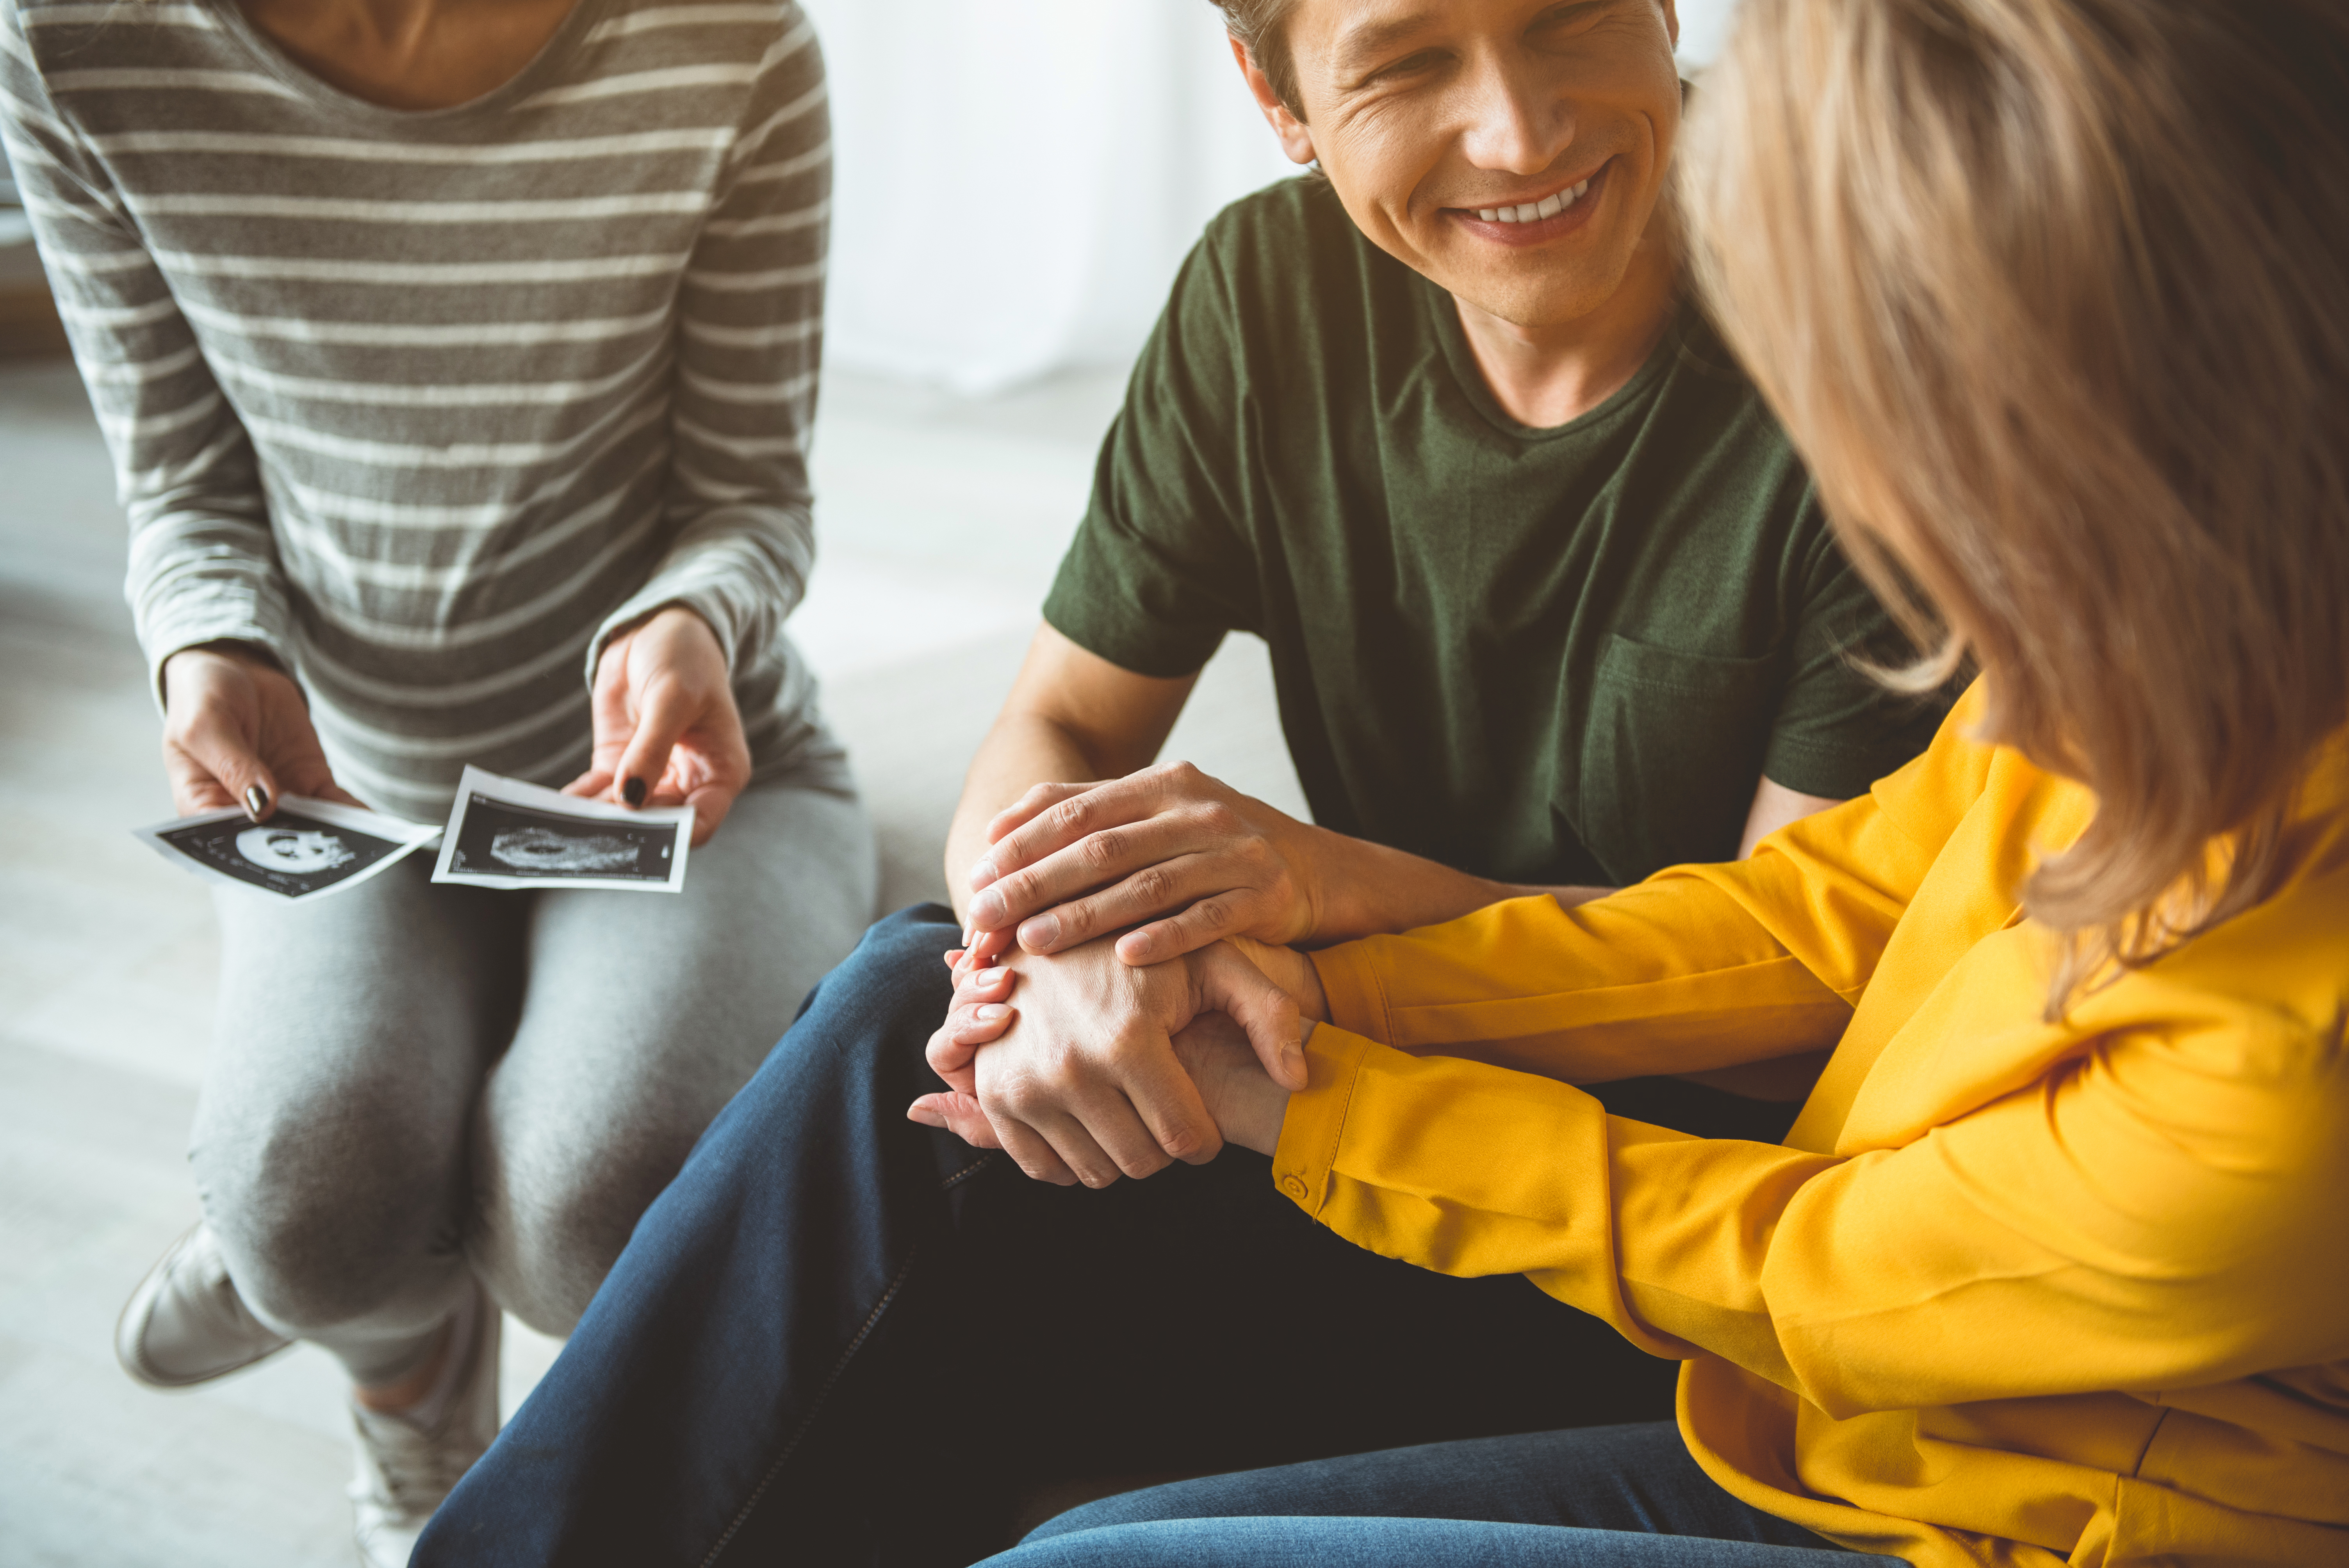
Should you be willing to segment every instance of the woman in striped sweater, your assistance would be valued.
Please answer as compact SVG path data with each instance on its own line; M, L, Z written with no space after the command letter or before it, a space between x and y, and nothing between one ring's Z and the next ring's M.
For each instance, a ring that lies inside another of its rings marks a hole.
M568 1332L648 1200L872 913L871 833L783 622L801 596L813 553L804 453L816 387L830 162L821 54L792 0L680 5L641 0L154 0L141 5L0 0L0 125L118 471L132 533L128 592L164 714L166 765L182 812L241 804L262 820L283 791L351 799L424 820L443 816L465 763L631 804L693 802L698 843L724 830L677 899L432 886L422 857L318 907L223 892L221 1016L191 1150L206 1215L134 1295L118 1338L126 1367L154 1385L193 1385L306 1338L337 1354L354 1377L361 1545L389 1563L495 1430L499 1306L554 1335Z

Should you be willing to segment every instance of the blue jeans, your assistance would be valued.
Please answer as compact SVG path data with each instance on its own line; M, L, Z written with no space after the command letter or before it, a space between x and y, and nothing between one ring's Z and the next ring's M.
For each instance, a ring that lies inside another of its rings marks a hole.
M1032 1532L1019 1547L988 1561L985 1568L1178 1568L1211 1563L1225 1568L1421 1568L1449 1564L1519 1568L1800 1568L1899 1560L1853 1554L1733 1498L1701 1471L1669 1422L1481 1439L1363 1454L1192 1480L1115 1496L1064 1513Z
M930 905L885 919L822 985L783 1041L708 1130L676 1180L651 1206L548 1377L440 1511L413 1559L419 1568L548 1563L711 1568L769 1561L909 1568L971 1563L1010 1543L1017 1494L1036 1480L1245 1469L1410 1444L1668 1417L1674 1370L1516 1276L1458 1280L1371 1254L1317 1226L1271 1187L1267 1160L1244 1150L1099 1191L1030 1182L1009 1162L905 1119L910 1100L940 1086L922 1056L952 988L940 954L957 939L950 912ZM1636 1112L1702 1133L1751 1110L1701 1092Z

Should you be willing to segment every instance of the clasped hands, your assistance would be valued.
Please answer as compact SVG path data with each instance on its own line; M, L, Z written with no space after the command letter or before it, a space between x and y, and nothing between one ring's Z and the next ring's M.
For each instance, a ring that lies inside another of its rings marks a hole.
M1033 1179L1093 1187L1216 1157L1226 1140L1271 1153L1292 1091L1307 1087L1302 1032L1327 1009L1312 964L1285 944L1311 934L1318 907L1303 826L1180 763L1097 786L1040 785L988 824L989 851L972 872L971 928L965 946L946 955L957 982L947 1018L929 1041L928 1061L950 1088L916 1100L909 1117L1009 1154Z

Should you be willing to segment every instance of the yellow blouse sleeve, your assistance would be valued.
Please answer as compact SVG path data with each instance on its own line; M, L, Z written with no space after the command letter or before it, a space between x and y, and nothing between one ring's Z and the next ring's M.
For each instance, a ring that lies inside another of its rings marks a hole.
M1311 954L1338 1026L1409 1052L1437 1051L1588 1083L1641 1074L1696 1072L1834 1045L1918 886L1983 787L1992 750L1964 733L1980 716L1978 691L1967 693L1926 752L1864 796L1781 829L1741 863L1671 868L1638 885L1570 911L1546 896L1512 900L1444 924L1341 944Z
M2349 923L2349 885L2323 902L2253 912L2083 1003L2069 1022L2082 1047L2032 1080L1899 1146L1842 1156L1682 1135L1617 1118L1568 1083L1460 1058L1412 1057L1332 1026L1309 1038L1309 1088L1292 1099L1275 1159L1275 1181L1311 1215L1364 1248L1455 1275L1519 1273L1661 1356L1712 1352L1790 1389L1833 1416L2024 1396L2108 1390L2152 1393L2349 1357L2349 1243L2337 1196L2349 1189L2349 1052L2343 1047L2339 965L2312 963L2309 932Z

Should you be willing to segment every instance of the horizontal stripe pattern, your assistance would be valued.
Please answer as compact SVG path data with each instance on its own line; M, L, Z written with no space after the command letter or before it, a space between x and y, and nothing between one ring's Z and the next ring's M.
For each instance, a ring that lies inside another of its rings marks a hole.
M466 762L558 784L585 765L591 659L612 629L664 603L690 603L727 648L761 775L827 750L806 669L782 631L813 561L804 457L816 392L832 162L821 56L810 24L790 1L586 0L521 77L471 106L420 116L371 108L321 86L255 35L230 0L0 0L0 125L119 476L131 531L127 592L150 661L201 641L251 640L301 673L338 776L383 809L427 818L443 809Z

